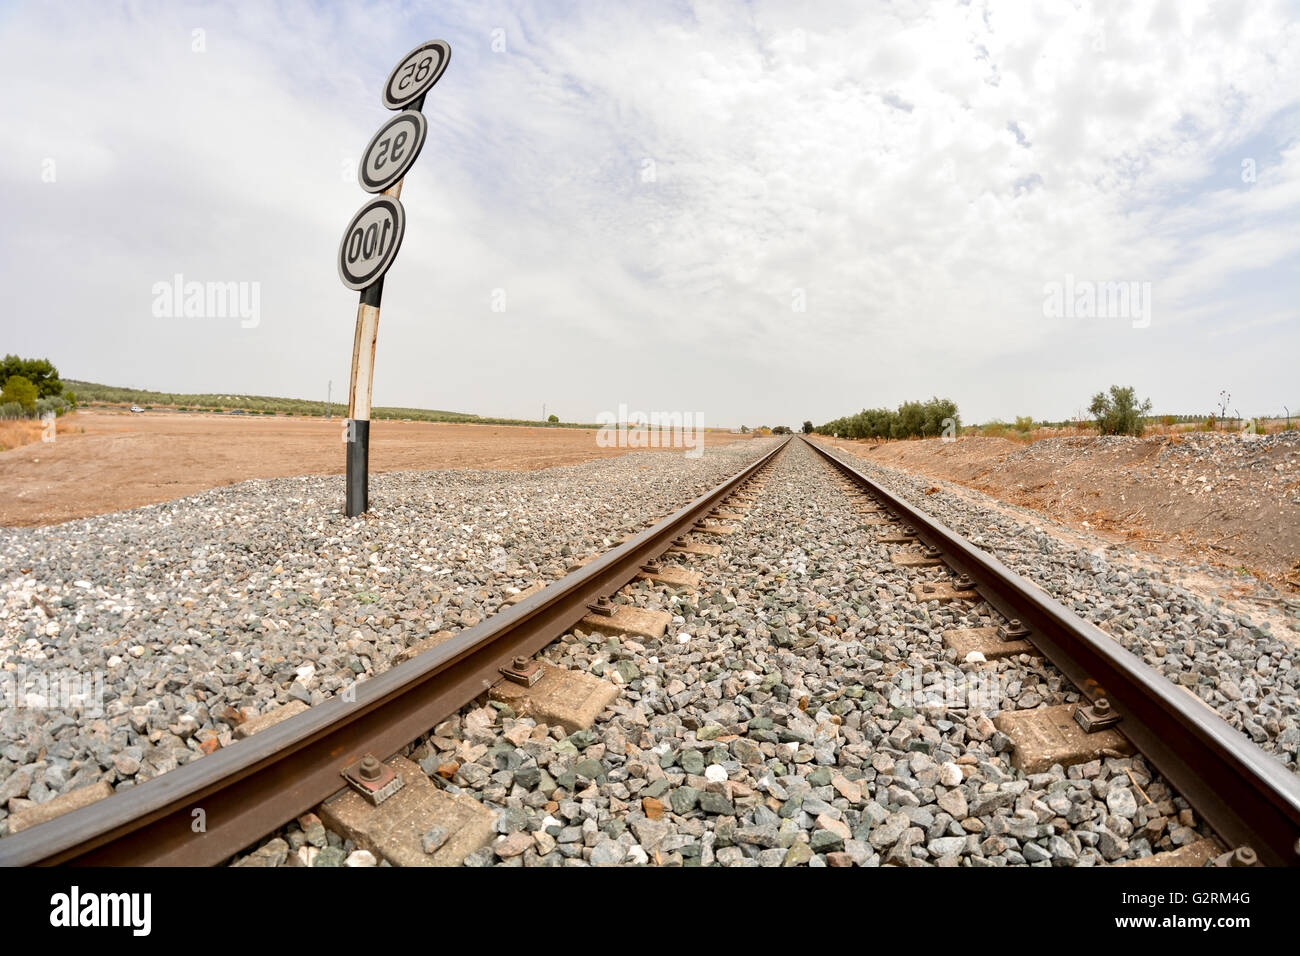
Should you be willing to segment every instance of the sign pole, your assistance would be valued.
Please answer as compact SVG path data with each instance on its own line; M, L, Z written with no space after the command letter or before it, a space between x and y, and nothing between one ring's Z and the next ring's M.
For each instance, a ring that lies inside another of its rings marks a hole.
M346 460L346 516L353 517L368 511L368 456L374 360L383 283L382 275L376 282L361 291L356 322L349 394L348 446Z
M346 470L345 515L353 518L368 511L368 461L374 361L377 342L377 335L384 280L382 276L360 292L355 332L349 396L349 420ZM381 193L394 199L400 199L404 177ZM421 95L406 108L419 113L422 109L425 96Z
M427 136L428 126L422 111L427 91L438 81L450 60L450 47L443 41L435 40L418 46L399 61L386 82L381 99L387 109L399 112L374 135L361 160L357 178L365 192L383 194L365 204L348 224L338 253L339 275L347 287L359 292L348 400L345 508L346 517L355 517L368 511L368 464L375 353L384 276L395 257L405 229L405 216L400 199L404 176L414 162Z

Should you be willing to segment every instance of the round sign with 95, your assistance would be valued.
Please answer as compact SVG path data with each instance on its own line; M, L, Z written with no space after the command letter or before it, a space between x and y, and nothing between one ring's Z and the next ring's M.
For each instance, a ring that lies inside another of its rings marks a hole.
M360 291L371 285L384 275L394 260L404 235L405 221L404 209L400 201L390 196L380 195L367 202L352 218L345 230L338 252L338 265L340 277L344 285L353 290Z
M367 146L358 169L358 181L365 191L373 193L383 192L403 178L418 156L427 136L428 124L422 113L414 110L405 110L392 117L375 135Z

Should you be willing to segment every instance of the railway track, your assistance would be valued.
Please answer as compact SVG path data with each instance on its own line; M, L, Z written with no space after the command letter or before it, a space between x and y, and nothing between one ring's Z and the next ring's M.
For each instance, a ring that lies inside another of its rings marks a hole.
M209 865L223 863L317 806L328 824L395 861L449 862L452 847L417 850L421 833L394 834L382 821L399 803L417 810L454 797L469 816L489 803L505 811L471 819L454 861L905 864L1122 862L1136 858L1135 844L1178 847L1183 860L1296 865L1300 860L1300 785L1292 774L1209 710L1041 591L815 443L792 438L673 514L499 613L336 697L170 773L0 840L0 864ZM393 789L394 773L406 783L390 800L364 798ZM1012 686L1019 706L1003 706Z
M1218 858L1224 865L1258 861L1271 866L1300 866L1300 782L1286 768L1215 714L1208 706L1131 655L1098 628L1078 617L995 559L885 489L838 456L815 444L810 446L856 490L881 506L893 522L912 534L922 554L938 560L950 582L932 582L942 590L964 592L971 603L983 602L1001 617L994 638L1004 644L1008 637L1030 643L1079 689L1084 699L1078 731L1091 722L1117 731L1158 770L1207 823L1227 851ZM1030 743L1042 745L1044 752L1067 751L1078 741L1065 741L1046 721L1024 732Z

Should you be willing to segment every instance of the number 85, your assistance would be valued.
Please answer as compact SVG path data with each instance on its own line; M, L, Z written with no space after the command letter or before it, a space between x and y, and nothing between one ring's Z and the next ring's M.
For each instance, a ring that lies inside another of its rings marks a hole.
M399 82L399 89L405 89L409 84L413 74L416 81L422 81L428 74L432 66L433 59L432 55L426 55L423 59L413 62L407 66Z

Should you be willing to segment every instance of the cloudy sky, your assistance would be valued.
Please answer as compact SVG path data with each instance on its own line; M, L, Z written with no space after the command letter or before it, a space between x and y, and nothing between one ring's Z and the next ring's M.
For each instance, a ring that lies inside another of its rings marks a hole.
M938 394L956 399L966 420L1069 416L1110 383L1133 384L1163 412L1211 411L1222 388L1247 415L1300 406L1300 21L1295 4L1222 2L1009 3L309 3L59 2L0 5L0 185L6 222L0 233L0 273L9 292L0 350L50 357L66 377L155 389L316 397L346 394L357 295L341 286L334 259L344 225L365 198L354 176L361 149L385 118L379 90L397 58L424 39L448 40L453 60L425 104L431 138L404 186L407 237L384 288L374 402L536 418L545 406L565 419L591 421L604 409L696 411L714 425L820 422L860 408ZM179 274L187 281L258 283L260 314L254 328L236 316L156 316L154 286ZM1135 282L1129 315L1049 307L1053 291Z

